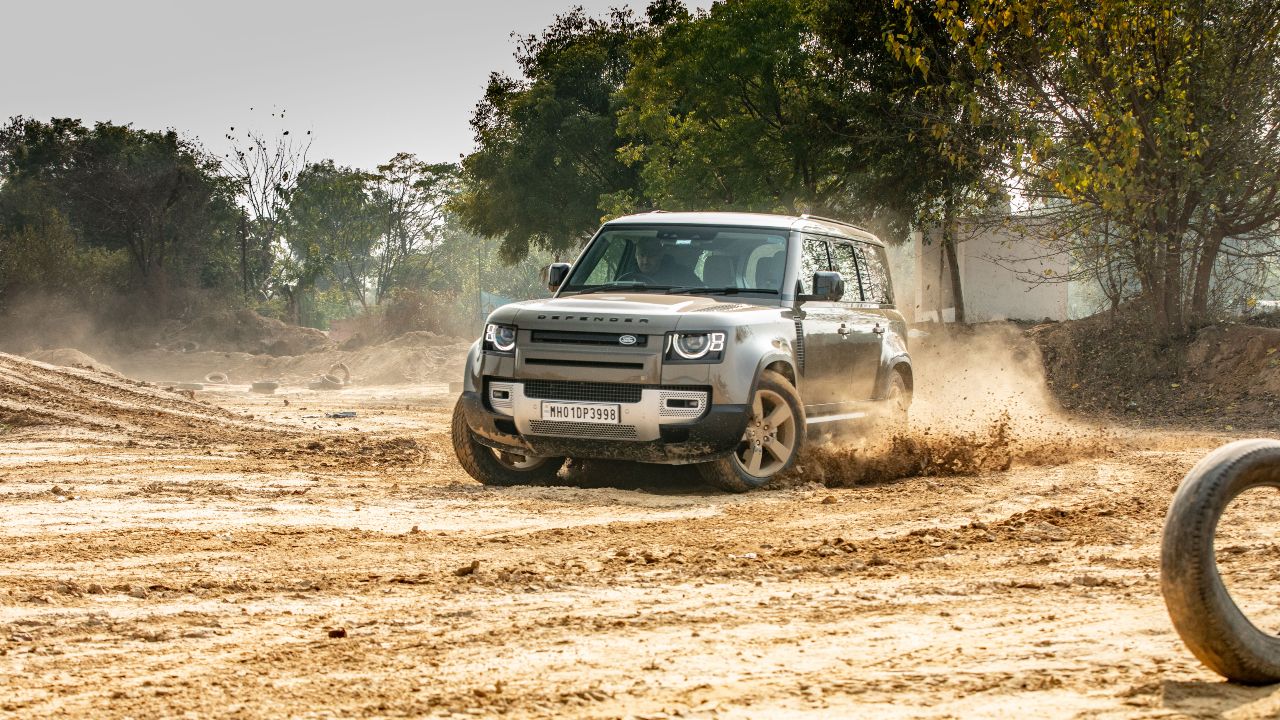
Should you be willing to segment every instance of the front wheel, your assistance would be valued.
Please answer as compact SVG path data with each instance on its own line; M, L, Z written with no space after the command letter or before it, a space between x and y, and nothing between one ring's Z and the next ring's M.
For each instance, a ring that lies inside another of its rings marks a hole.
M492 449L478 442L467 423L461 400L455 406L452 418L451 436L455 452L461 466L472 477L487 486L504 486L545 484L554 481L565 459L560 457L552 458L528 456Z
M1228 591L1218 570L1214 549L1216 529L1226 507L1241 494L1254 487L1280 487L1280 441L1258 439L1233 442L1209 454L1190 470L1174 496L1166 518L1161 549L1161 589L1175 629L1194 655L1214 671L1237 683L1264 684L1280 681L1280 637L1260 630L1241 610Z
M717 488L732 492L743 492L761 487L775 476L791 467L800 453L805 438L805 417L803 405L794 386L781 374L767 370L762 374L752 400L751 413L745 432L731 455L722 459L698 465L698 469L704 480Z

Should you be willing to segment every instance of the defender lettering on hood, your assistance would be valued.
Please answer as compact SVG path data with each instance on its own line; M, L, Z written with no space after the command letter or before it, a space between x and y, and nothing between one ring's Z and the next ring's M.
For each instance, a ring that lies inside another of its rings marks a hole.
M617 322L645 324L650 322L647 318L609 318L581 316L573 316L567 315L563 316L557 315L538 315L536 319L543 320L574 320L596 322Z

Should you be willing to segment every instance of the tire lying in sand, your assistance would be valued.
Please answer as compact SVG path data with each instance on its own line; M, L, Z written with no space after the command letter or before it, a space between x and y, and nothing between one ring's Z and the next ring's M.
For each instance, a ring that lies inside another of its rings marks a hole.
M336 363L330 367L327 377L332 377L338 380L341 384L346 385L351 383L351 372L348 366L344 363Z
M205 382L212 384L224 384L228 382L228 378L227 374L219 372L213 372L205 376Z
M250 384L250 392L265 394L273 394L278 388L280 384L276 381L260 381Z
M1280 637L1263 632L1245 616L1230 595L1218 571L1214 553L1214 533L1225 509L1239 494L1256 487L1280 487L1280 441L1257 439L1237 441L1219 448L1197 463L1182 481L1167 514L1161 550L1161 590L1176 631L1196 657L1214 671L1235 682L1250 684L1267 684L1280 681Z
M335 390L342 389L345 385L341 379L331 374L325 374L315 381L309 384L309 389L316 390Z

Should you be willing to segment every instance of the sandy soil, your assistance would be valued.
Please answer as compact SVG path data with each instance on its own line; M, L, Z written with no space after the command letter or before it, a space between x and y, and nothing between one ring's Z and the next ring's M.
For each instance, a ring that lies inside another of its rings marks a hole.
M488 490L457 468L446 435L452 398L442 384L326 393L298 390L263 398L233 388L181 397L80 370L31 381L30 404L59 391L108 396L116 408L151 402L157 424L149 429L132 409L118 425L14 406L0 434L0 717L725 717L1277 717L1280 689L1230 686L1200 666L1179 642L1166 616L1157 583L1159 533L1168 500L1186 468L1227 436L1110 431L1105 443L1058 439L990 466L972 465L953 474L917 462L930 477L898 472L829 489L841 462L857 462L855 449L813 459L782 487L737 497L710 492L685 471L587 467L578 485ZM1225 565L1231 586L1275 628L1279 512L1264 499L1245 508ZM910 452L936 452L937 437L910 446ZM325 416L354 409L355 419Z

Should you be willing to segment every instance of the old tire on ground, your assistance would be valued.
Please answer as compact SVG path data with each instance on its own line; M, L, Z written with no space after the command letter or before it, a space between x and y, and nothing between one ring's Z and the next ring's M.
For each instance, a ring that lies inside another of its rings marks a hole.
M332 377L338 380L343 385L349 385L351 382L351 372L348 366L344 363L336 363L330 367L326 377Z
M1233 442L1210 453L1189 471L1174 497L1166 518L1161 551L1161 589L1175 629L1195 656L1209 668L1235 682L1250 684L1266 684L1280 681L1280 638L1260 630L1244 615L1229 594L1218 571L1214 553L1214 533L1224 510L1233 499L1250 488L1268 486L1280 488L1280 441L1256 439Z
M751 413L744 435L731 455L722 459L697 465L698 470L706 482L719 489L731 492L744 492L761 487L778 474L788 469L793 465L803 446L805 437L805 417L803 405L794 386L781 374L766 369L761 376L752 400Z
M473 478L485 485L494 486L507 486L533 484L545 484L555 480L558 472L564 463L565 458L536 458L500 452L478 442L467 424L461 401L455 405L452 418L451 435L455 453L463 469Z

